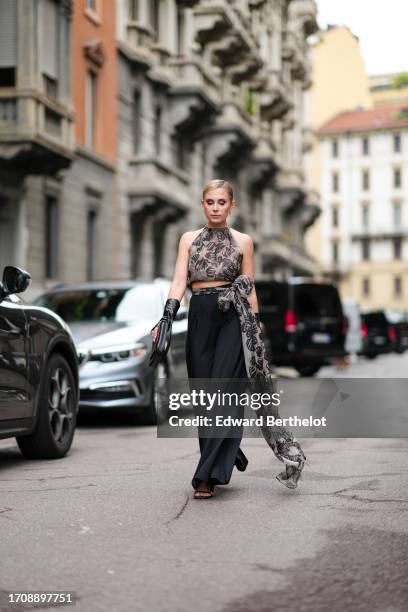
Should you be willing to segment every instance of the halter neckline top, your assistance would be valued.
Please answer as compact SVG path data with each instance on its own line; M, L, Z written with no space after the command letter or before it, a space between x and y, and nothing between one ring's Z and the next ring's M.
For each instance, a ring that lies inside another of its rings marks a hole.
M189 255L187 283L190 287L193 281L219 280L234 281L240 273L243 255L239 245L228 226L224 227L210 227L206 224L190 245Z

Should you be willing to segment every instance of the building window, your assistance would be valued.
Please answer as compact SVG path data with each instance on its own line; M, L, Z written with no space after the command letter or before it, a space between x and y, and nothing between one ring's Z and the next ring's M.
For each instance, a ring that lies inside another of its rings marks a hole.
M362 279L362 293L364 296L368 296L370 293L370 279L366 277Z
M92 11L92 12L96 12L97 10L97 0L86 0L86 9Z
M332 191L334 192L338 192L339 190L339 174L336 172L335 171L332 175Z
M401 188L402 181L401 170L400 168L394 168L393 173L393 184L394 188Z
M171 140L172 144L173 152L173 158L175 166L183 170L187 170L189 156L189 152L186 139L182 135L176 131L172 136Z
M369 190L370 186L370 175L368 170L363 170L362 173L362 189L365 190Z
M0 87L15 87L16 83L16 71L14 67L4 67L0 66Z
M401 135L399 134L394 134L393 137L393 149L395 153L400 153L401 151Z
M397 297L401 297L402 293L402 281L401 277L397 276L395 277L394 278L394 296Z
M333 206L332 209L332 226L337 228L339 224L339 213L338 208L337 206Z
M370 258L370 243L369 239L363 239L361 245L362 243L362 259L365 260L369 260Z
M338 240L333 240L332 243L332 259L333 263L338 263L339 257L339 251L338 244Z
M367 204L363 204L361 209L362 213L362 224L364 228L368 228L369 224L369 207Z
M160 155L161 142L162 120L162 110L159 104L156 106L155 117L154 129L155 149L157 154Z
M97 77L95 73L88 70L86 78L86 145L91 148L95 148L96 135L97 91Z
M402 221L402 209L401 202L398 201L393 203L393 220L394 226L398 227L401 225Z
M133 148L133 152L136 153L140 152L141 138L141 124L142 126L141 117L141 94L140 90L135 90L133 95L132 112L132 134Z
M87 226L87 263L86 261L87 269L87 280L94 280L96 271L97 251L96 252L97 244L97 211L93 209L88 209Z
M58 265L59 227L59 220L58 201L56 197L52 196L46 196L46 204L45 241L45 274L46 278L57 278L58 274Z
M338 156L338 148L339 150L338 144L338 140L332 140L332 156L333 158L337 158Z
M369 154L369 141L368 137L364 137L362 140L362 153L364 156Z
M157 43L160 39L161 32L160 31L160 10L161 0L150 0L149 4L150 8L150 22L151 26L154 31L154 39Z
M58 79L60 70L59 61L59 39L60 35L59 18L59 10L57 4L51 0L46 0L41 5L41 24L43 33L43 37L39 43L40 47L40 62L43 81L43 88L45 92L50 98L57 99L58 93Z
M43 74L43 88L47 96L53 99L58 99L58 83L56 79L52 78L45 74Z
M402 249L402 239L401 237L397 237L393 239L393 258L396 259L401 259Z
M3 0L0 4L0 87L14 87L16 80L17 52L17 3L13 0Z
M186 50L186 27L185 12L182 7L178 7L177 10L177 54L182 57Z
M138 21L139 19L139 0L129 0L129 19L132 21Z

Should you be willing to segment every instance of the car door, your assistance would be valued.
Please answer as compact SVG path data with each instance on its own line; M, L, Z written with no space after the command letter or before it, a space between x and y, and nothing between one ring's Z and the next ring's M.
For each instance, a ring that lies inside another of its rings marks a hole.
M11 295L0 301L0 421L6 421L31 416L30 405L28 398L28 384L27 329L25 314L20 304L20 299L15 295Z

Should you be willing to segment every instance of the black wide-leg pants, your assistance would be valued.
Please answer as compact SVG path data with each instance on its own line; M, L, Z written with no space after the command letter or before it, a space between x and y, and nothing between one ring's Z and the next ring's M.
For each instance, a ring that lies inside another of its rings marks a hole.
M190 301L186 347L187 368L189 379L202 379L226 379L222 384L222 391L235 390L234 379L248 380L245 365L239 317L232 304L227 312L220 311L217 304L217 294L193 293ZM200 435L203 431L199 426L198 433L201 456L192 480L192 488L196 488L201 480L212 486L229 484L234 464L240 472L246 469L248 461L240 446L243 431L243 427L234 427L233 437L219 437L220 433L215 437ZM237 407L234 415L242 417L244 407Z

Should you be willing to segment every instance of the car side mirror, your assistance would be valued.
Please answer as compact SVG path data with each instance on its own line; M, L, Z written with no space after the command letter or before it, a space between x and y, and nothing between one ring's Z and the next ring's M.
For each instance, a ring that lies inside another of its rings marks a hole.
M31 279L30 273L20 268L13 266L7 266L4 268L3 275L2 284L3 294L6 295L17 293L21 293L27 289L30 283Z

